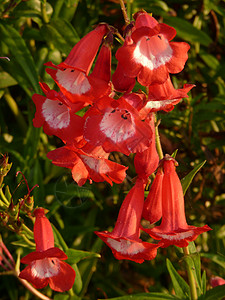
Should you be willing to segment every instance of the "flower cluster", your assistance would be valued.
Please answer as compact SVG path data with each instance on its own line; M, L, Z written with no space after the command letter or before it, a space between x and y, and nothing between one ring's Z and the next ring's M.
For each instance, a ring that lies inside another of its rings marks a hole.
M32 98L36 106L36 113L33 122L35 127L43 127L44 132L49 135L56 135L65 145L46 154L55 165L71 169L73 179L81 186L88 180L97 182L122 183L126 175L127 167L114 162L108 159L110 153L117 150L125 155L135 154L134 164L137 175L136 183L127 195L121 207L115 227L112 232L95 232L111 249L116 259L128 259L140 263L146 260L151 260L156 256L158 247L166 247L170 245L185 247L201 233L211 229L206 225L200 228L187 225L184 209L184 199L181 184L175 169L176 162L170 156L166 156L160 162L155 143L155 112L160 111L170 112L195 85L186 83L183 88L175 89L169 76L182 71L188 57L189 44L182 42L170 42L176 35L175 29L159 22L143 10L134 15L134 21L127 26L124 32L125 37L123 45L116 51L116 58L118 62L116 70L111 78L111 50L112 38L115 30L106 24L100 24L79 41L74 47L64 62L56 66L51 62L46 63L48 73L59 87L59 91L52 90L44 83L39 83L45 96L35 94ZM141 228L141 222L142 217L153 223L163 218L160 225L152 229ZM152 184L146 200L144 202L144 190L150 175L157 170L157 174ZM143 242L140 238L140 229L146 231L153 239L161 241L154 244ZM132 92L136 82L145 88L146 94L142 91ZM81 117L81 110L86 112ZM47 255L41 259L49 259ZM30 259L23 262L30 263ZM46 280L45 275L41 280Z

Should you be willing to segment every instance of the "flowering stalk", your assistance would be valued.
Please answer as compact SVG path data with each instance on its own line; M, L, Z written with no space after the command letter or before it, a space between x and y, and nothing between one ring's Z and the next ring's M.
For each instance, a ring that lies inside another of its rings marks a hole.
M188 277L189 284L191 296L191 299L194 300L198 299L196 285L194 275L192 270L188 263L186 263L186 269ZM190 255L188 247L183 247L184 254L187 256L189 256Z
M124 18L126 25L129 25L130 21L128 17L125 5L123 0L119 0L121 8Z

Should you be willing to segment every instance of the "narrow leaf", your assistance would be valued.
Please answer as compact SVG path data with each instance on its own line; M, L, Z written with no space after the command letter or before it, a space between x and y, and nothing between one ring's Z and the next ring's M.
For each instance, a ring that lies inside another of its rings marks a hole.
M205 46L209 46L210 43L212 43L212 40L208 34L207 34L203 31L198 29L191 24L187 21L183 19L177 17L173 17L165 16L164 18L166 23L171 26L175 28L177 32L177 36L181 37L184 40L191 42L197 42Z
M177 296L183 299L189 299L190 295L190 289L188 285L184 279L178 274L176 270L173 266L169 259L167 259L166 262L168 271L170 275L173 285L175 292Z
M219 286L218 286L206 292L205 294L198 298L198 300L217 300L224 299L225 295L225 286L223 285Z
M182 177L181 182L183 190L184 196L186 192L193 179L195 175L202 167L206 162L206 160L196 166L190 173L183 178Z
M68 257L68 263L71 264L77 263L81 260L87 258L99 258L101 257L100 254L92 252L90 252L79 250L69 248L69 249L66 250L66 254Z
M24 75L25 76L27 81L32 87L35 92L39 92L38 76L36 70L34 62L30 52L27 47L25 42L17 30L2 21L0 24L0 29L1 41L5 43L9 49L12 57L14 57L16 61L20 66L23 71Z

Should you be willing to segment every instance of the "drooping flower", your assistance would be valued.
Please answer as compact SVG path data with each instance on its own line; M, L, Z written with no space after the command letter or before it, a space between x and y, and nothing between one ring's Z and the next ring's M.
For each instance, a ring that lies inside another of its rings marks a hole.
M117 50L116 57L117 59L122 66L124 70L125 75L132 78L136 76L139 83L144 86L157 83L159 84L165 82L169 75L169 73L178 73L182 70L188 57L187 52L190 48L188 44L184 42L169 42L175 37L176 33L175 29L165 24L159 23L151 16L145 12L142 11L135 14L134 17L136 20L135 25L135 29L132 33L131 36L133 43L125 44Z
M36 288L40 289L43 288L49 284L51 289L59 292L63 292L68 290L72 288L75 278L75 272L71 266L63 261L67 259L67 255L63 251L58 248L54 247L54 238L52 229L51 225L49 221L45 215L45 210L42 208L37 208L34 212L35 218L36 216L34 227L34 236L36 247L36 251L30 253L21 259L21 263L28 264L26 268L20 272L19 277L28 281Z
M164 173L162 183L162 221L160 225L155 227L152 229L142 229L145 231L152 237L157 240L161 240L165 245L161 247L166 247L170 245L175 245L179 247L184 247L188 246L189 242L194 240L202 233L212 229L207 225L201 227L197 227L188 225L185 217L184 200L183 192L182 188L181 183L175 169L175 160L169 156L166 156L162 163Z
M96 231L95 233L111 248L112 252L116 259L125 259L133 261L137 263L142 263L146 260L151 260L155 258L157 253L157 249L160 245L144 242L139 238L140 234L140 224L142 212L144 201L144 185L142 179L138 179L133 187L129 192L125 198L120 209L117 221L115 227L112 232L105 231L101 232Z
M42 89L46 96L44 96L37 94L33 95L32 99L36 107L36 111L35 116L33 120L33 124L35 127L39 127L43 126L44 132L49 135L54 135L60 138L65 142L69 141L71 142L76 140L78 143L83 137L83 129L84 119L74 113L83 107L84 102L73 104L60 92L59 93L55 91L50 89L45 83L39 83Z
M137 152L134 159L134 164L136 172L137 173L139 178L141 178L145 180L155 171L158 165L159 161L159 157L156 148L155 139L155 135L154 114L150 114L146 119L145 122L149 124L149 125L152 130L152 140L150 145L147 149L142 152Z
M153 84L148 87L149 91L148 97L148 101L146 103L140 111L140 116L143 117L147 115L151 112L154 112L162 110L166 112L173 110L175 105L179 103L183 98L188 98L188 97L187 93L196 85L190 84L184 84L184 87L180 89L175 89L171 81L170 77L168 77L166 81L164 83L160 84Z
M85 116L84 137L87 142L96 146L102 146L106 152L118 151L128 155L131 153L142 152L148 148L152 139L152 128L146 123L141 121L137 110L130 105L123 97L116 100L109 97L103 97L96 102L94 107L87 112Z
M79 102L81 101L85 102L92 103L94 96L101 96L105 94L109 89L109 82L106 82L97 76L96 76L94 81L93 77L89 77L88 75L98 51L102 41L102 39L107 32L108 28L106 24L99 24L95 29L90 32L77 43L71 51L66 60L58 65L55 65L51 62L45 63L45 65L54 68L52 69L47 67L46 72L50 74L59 87L63 94L73 103Z
M89 179L92 184L92 180L96 182L101 182L106 181L112 185L112 182L118 183L122 183L126 176L126 172L127 168L117 163L111 161L107 159L109 154L104 151L100 146L96 147L91 145L87 143L86 145L79 149L72 145L67 145L49 152L46 156L53 161L51 162L56 165L61 167L65 167L71 169L72 174L73 178L80 187Z
M151 224L156 222L160 220L162 216L162 185L163 175L164 175L161 167L159 167L159 168L151 186L147 197L144 203L142 217L150 222Z

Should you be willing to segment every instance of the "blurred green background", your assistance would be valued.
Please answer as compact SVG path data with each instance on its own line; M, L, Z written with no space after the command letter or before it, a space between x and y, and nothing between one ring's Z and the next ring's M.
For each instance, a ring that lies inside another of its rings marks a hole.
M117 153L111 155L112 159L129 167L127 180L121 185L102 183L85 184L82 188L73 182L69 170L53 166L46 156L47 152L61 145L61 141L55 137L49 137L40 129L34 128L32 124L35 108L31 98L34 93L41 93L38 82L43 81L56 88L53 81L45 71L44 63L51 60L55 65L64 60L74 45L99 22L105 22L115 27L122 33L124 23L119 1L59 0L40 1L2 0L0 4L0 57L9 56L10 62L0 58L0 154L8 153L12 168L4 181L10 188L15 203L27 192L24 184L16 188L21 178L15 176L17 171L23 172L30 186L39 185L33 192L36 206L42 206L49 209L48 217L61 234L69 247L89 251L102 253L101 258L89 258L78 263L83 285L79 291L81 299L91 299L116 297L128 294L151 291L163 292L172 291L171 281L166 268L166 256L171 259L181 275L186 276L173 247L158 250L157 259L140 265L129 261L117 261L107 247L93 234L93 230L108 230L114 226L121 203L126 193L132 186L132 179L135 175L133 164L133 157L126 157ZM179 163L178 172L181 179L198 164L206 160L205 165L195 177L185 196L187 220L189 224L199 226L207 224L214 230L200 236L196 241L197 250L202 254L202 269L206 271L207 278L213 275L225 276L225 227L224 223L225 203L224 167L225 163L225 83L225 1L195 0L164 1L150 0L127 0L127 7L129 16L143 8L159 21L174 27L178 31L174 41L187 41L190 45L189 58L183 71L172 77L175 88L181 88L185 82L197 85L190 93L190 97L178 104L171 113L158 113L161 120L159 129L164 153L172 154L178 148L176 159ZM0 299L34 299L14 277L0 276ZM5 242L15 257L19 246L26 254L29 249L25 248L20 237L1 226L0 230ZM43 292L54 298L54 295L47 287ZM120 46L115 39L113 55ZM116 58L112 59L112 72L116 67ZM25 223L32 228L30 221L23 215ZM67 299L60 296L55 293L55 299Z

